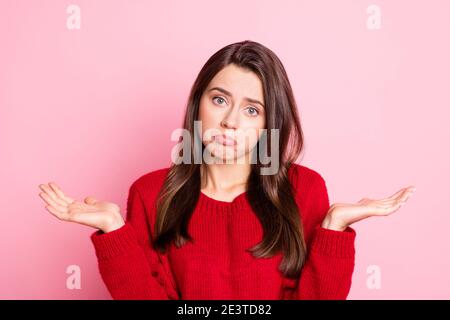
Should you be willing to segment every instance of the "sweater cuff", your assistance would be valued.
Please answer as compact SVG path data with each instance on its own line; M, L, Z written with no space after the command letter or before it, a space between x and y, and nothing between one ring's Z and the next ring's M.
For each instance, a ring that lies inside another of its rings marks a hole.
M105 260L130 252L130 250L135 248L139 246L136 235L134 229L128 221L123 226L115 230L105 233L100 230L95 231L90 237L95 249L96 255L99 260Z
M356 234L355 230L351 227L347 227L344 231L338 231L325 228L317 225L315 232L315 236L312 242L312 251L322 255L335 257L340 258L350 258L354 257L355 253L355 246L354 246Z

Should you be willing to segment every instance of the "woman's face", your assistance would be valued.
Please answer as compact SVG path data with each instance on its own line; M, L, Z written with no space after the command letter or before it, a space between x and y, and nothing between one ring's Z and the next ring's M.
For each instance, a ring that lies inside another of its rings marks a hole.
M242 68L230 63L214 76L201 97L199 109L199 118L201 125L202 142L214 161L219 160L228 163L234 163L239 159L239 163L250 162L247 157L256 145L265 126L264 96L262 83L259 78L254 72Z

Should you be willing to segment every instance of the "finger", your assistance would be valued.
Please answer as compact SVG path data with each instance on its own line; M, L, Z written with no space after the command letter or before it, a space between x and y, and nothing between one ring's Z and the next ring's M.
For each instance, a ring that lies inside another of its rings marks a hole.
M387 214L390 214L398 210L407 202L407 198L403 198L405 199L399 199L399 200L392 203L388 205L384 205L386 206L384 208Z
M67 213L67 207L63 205L61 205L55 201L46 193L43 193L43 192L39 194L44 201L49 205L50 205L54 208L63 213Z
M62 206L67 206L67 204L64 200L60 199L56 193L47 185L43 184L42 184L38 186L40 187L40 189L46 194L55 202Z
M384 200L384 205L390 206L394 206L398 204L400 204L402 205L407 202L407 201L410 197L413 194L410 192L405 192L405 193L400 196L400 197L393 200L385 201Z
M414 192L414 189L412 188L405 188L401 194L400 194L396 197L391 199L391 198L386 199L388 200L384 200L382 201L388 204L394 204L398 202L406 202L406 200L408 200Z
M45 207L51 214L58 218L58 219L67 221L69 216L67 213L63 213L59 211L50 205L49 205Z
M387 200L381 200L380 203L384 205L390 206L394 205L398 203L403 203L407 201L412 194L414 192L412 192L407 189L405 190L394 198Z
M402 188L402 189L392 195L391 196L384 199L383 200L387 201L391 200L395 200L396 199L400 196L407 191L407 188Z
M415 191L415 187L414 186L410 186L402 189L398 192L391 196L391 197L384 199L386 201L395 201L405 199L403 198L408 197Z
M50 182L49 185L52 189L59 197L65 201L70 204L70 203L74 202L74 199L70 198L69 196L65 195L59 186L54 182Z

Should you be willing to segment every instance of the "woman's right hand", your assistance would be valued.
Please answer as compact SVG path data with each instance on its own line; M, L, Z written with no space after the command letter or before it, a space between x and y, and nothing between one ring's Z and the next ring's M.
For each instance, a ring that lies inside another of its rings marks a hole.
M120 207L116 204L109 202L102 202L90 196L86 197L83 202L75 200L65 195L59 187L53 182L48 183L50 184L42 184L38 186L43 192L39 193L39 195L47 204L45 208L60 220L74 222L96 228L103 231L105 233L115 230L121 227L125 224L124 220L120 212Z

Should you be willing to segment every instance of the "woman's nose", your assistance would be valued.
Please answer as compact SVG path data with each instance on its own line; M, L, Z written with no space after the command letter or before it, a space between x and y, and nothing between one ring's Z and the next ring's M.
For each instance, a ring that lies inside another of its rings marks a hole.
M238 117L238 111L236 110L230 110L230 112L228 112L221 122L221 125L226 128L235 129L237 129L239 120Z

